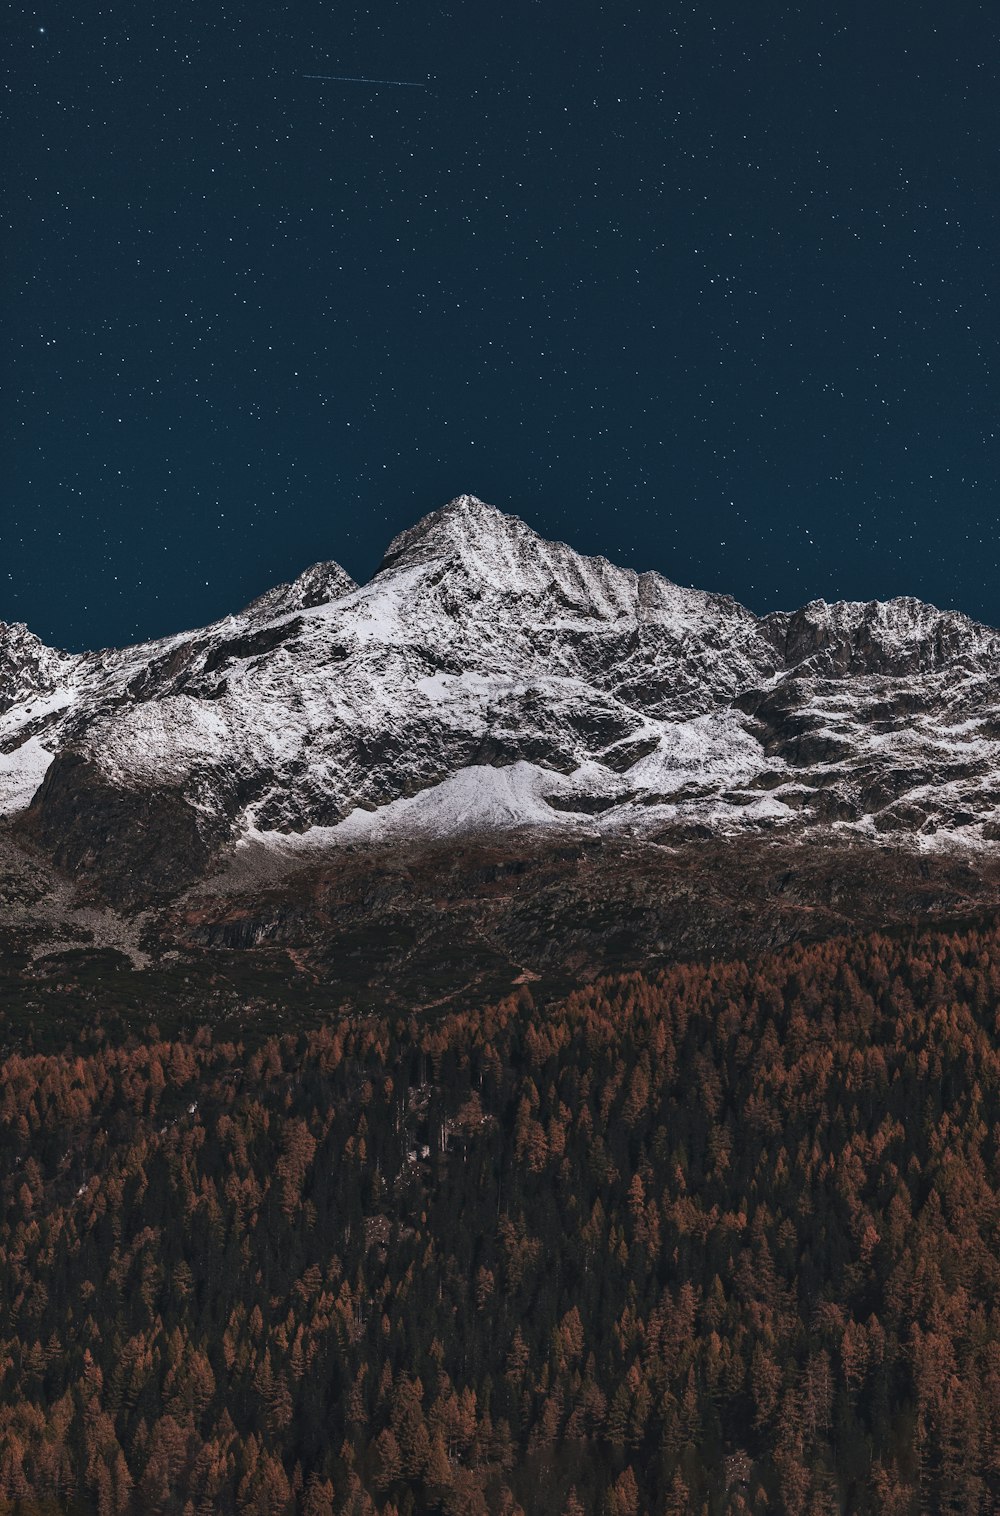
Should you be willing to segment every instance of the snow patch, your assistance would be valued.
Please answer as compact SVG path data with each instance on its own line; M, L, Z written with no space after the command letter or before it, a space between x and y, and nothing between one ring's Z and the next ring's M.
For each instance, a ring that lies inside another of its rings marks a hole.
M0 814L11 814L27 807L42 782L54 755L36 736L29 739L12 753L0 754Z
M563 778L524 761L502 768L473 764L412 797L399 798L374 811L357 808L335 827L311 827L299 837L248 828L247 840L277 842L295 849L378 842L405 837L432 837L534 826L566 827L568 819L545 802L542 791L553 792L553 780Z

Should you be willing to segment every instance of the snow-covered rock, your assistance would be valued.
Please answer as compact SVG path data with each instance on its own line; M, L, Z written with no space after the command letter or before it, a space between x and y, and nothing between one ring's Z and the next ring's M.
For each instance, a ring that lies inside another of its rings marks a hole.
M0 626L0 805L11 812L32 802L27 822L63 866L121 880L123 894L176 885L197 876L220 845L243 837L306 838L306 845L364 844L396 836L535 826L643 831L842 828L982 846L1000 826L1000 636L986 627L907 598L866 604L814 602L798 611L759 618L731 599L680 587L655 573L639 574L542 539L524 523L466 494L395 538L373 580L359 587L334 563L319 564L211 627L131 648L70 656L46 648L22 626Z

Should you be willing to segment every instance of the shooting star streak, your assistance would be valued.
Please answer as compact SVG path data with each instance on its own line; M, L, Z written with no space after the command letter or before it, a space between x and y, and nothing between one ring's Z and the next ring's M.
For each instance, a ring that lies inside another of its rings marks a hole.
M360 83L375 86L385 86L427 88L427 81L406 81L350 76L332 76L308 74L304 74L300 76L307 79L324 80L334 82L343 82Z

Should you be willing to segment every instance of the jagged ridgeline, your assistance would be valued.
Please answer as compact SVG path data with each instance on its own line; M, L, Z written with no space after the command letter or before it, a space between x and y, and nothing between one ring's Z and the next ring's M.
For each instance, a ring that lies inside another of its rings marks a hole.
M334 563L321 564L212 626L137 647L71 656L47 648L22 627L0 627L0 803L26 840L116 904L135 908L174 895L205 876L235 846L293 850L527 828L643 836L836 835L983 850L1000 831L1000 640L992 630L913 600L809 606L760 618L728 598L681 587L655 573L636 573L539 538L526 524L466 494L395 539L373 580L360 588Z
M526 990L499 1005L433 1020L372 1014L248 1048L203 1031L183 1042L151 1037L112 1047L96 1030L72 1053L7 1057L0 1080L0 1498L11 1508L145 1515L151 1512L492 1516L681 1516L685 1513L990 1513L1000 1508L999 1054L1000 934L832 939L764 959L605 980L538 1015Z

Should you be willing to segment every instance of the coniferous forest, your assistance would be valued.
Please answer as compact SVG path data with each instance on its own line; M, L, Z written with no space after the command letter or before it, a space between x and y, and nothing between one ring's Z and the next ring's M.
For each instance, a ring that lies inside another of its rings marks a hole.
M839 939L747 963L691 965L600 982L540 1010L526 989L500 1004L451 1014L336 1016L317 1030L244 1044L203 1027L189 1036L114 1037L97 1027L60 1052L10 1051L2 1068L0 1269L0 1499L8 1511L366 1516L598 1513L609 1516L985 1513L1000 1509L1000 932Z

